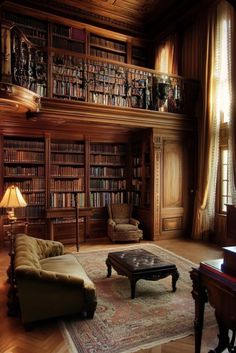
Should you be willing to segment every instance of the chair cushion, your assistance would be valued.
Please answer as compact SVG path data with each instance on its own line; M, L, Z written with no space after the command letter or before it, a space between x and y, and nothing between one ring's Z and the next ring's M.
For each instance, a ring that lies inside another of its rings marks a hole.
M118 232L134 231L138 230L138 227L131 224L117 224L115 227L115 231Z
M127 218L114 218L115 223L118 224L129 224L129 219Z

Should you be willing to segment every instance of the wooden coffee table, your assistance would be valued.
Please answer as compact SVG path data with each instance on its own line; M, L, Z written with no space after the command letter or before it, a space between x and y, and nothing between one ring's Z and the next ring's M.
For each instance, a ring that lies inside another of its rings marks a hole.
M159 257L155 255L150 252L143 249L136 249L132 250L113 252L108 253L108 256L106 260L107 270L107 277L111 277L112 267L115 269L118 274L128 277L130 281L131 289L131 299L135 298L135 290L137 281L141 279L156 281L160 279L164 278L170 275L172 276L172 288L174 293L176 290L176 283L179 277L179 274L175 264L165 262Z

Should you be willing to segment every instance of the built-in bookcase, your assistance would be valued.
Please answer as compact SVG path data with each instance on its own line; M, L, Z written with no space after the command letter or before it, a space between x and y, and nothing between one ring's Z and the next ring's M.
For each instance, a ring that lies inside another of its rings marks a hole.
M99 57L116 61L123 62L123 63L127 62L127 50L126 43L121 41L115 40L90 33L90 55L93 56Z
M140 47L136 46L132 46L132 64L138 66L144 67L148 67L147 52L147 48Z
M68 208L75 207L75 197L77 197L78 205L80 207L85 207L85 167L84 146L84 142L60 142L52 141L51 144L50 169L50 207L61 208Z
M44 216L46 198L45 187L45 146L44 139L38 138L30 138L11 136L4 136L3 143L3 190L12 185L18 186L24 198L27 203L27 207L14 209L18 220L23 220L29 222L29 228L32 234L40 229L44 236L45 221Z
M86 34L85 30L79 28L75 28L59 24L52 24L52 34L53 32L52 41L52 46L55 48L59 48L65 50L72 51L80 53L85 53L86 51Z
M86 96L84 76L84 61L80 58L75 56L67 55L54 54L53 57L52 73L53 83L53 97L55 98L77 100L85 100Z
M127 155L127 148L126 144L91 143L90 150L90 203L92 207L103 207L110 203L123 203L127 201L127 169L126 165Z
M142 145L140 141L140 143L136 142L137 143L132 144L132 149L131 153L132 157L132 176L131 197L131 201L135 206L139 206L141 205L142 185L142 156Z
M3 18L13 21L33 44L34 37L39 40L36 46L28 45L25 36L20 36L18 32L12 40L12 82L34 91L43 97L47 97L68 100L80 101L111 106L125 107L176 113L189 113L191 106L185 96L190 95L187 82L181 77L166 75L139 66L147 66L146 55L148 51L134 41L128 43L127 39L116 39L115 33L110 37L90 32L90 28L74 27L59 23L43 21L8 12L3 12ZM30 25L33 31L27 30Z

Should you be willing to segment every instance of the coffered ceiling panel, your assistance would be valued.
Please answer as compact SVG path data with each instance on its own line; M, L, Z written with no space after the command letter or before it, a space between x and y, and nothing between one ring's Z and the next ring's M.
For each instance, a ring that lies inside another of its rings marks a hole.
M217 0L198 0L196 3L188 0L49 0L42 0L38 1L32 0L19 0L4 1L0 0L0 4L6 5L11 4L20 5L52 13L56 15L63 16L73 19L109 29L136 36L149 37L171 26L181 26L185 20L191 21L191 17L197 11L202 11L206 5Z

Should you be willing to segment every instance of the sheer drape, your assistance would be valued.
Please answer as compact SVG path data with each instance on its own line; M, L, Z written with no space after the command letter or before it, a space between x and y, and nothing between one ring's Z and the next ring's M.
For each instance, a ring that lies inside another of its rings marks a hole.
M155 63L155 69L159 72L171 74L178 74L178 65L177 67L178 59L178 40L177 35L173 35L171 36L170 36L156 48Z

